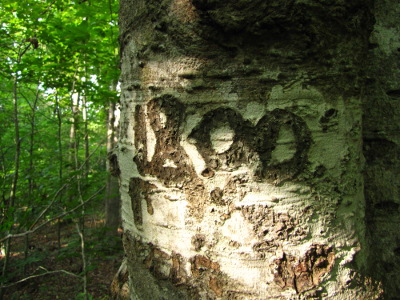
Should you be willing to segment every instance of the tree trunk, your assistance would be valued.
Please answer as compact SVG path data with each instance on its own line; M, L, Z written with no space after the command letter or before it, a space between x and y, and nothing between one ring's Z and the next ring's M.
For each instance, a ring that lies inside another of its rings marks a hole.
M15 201L16 197L19 175L20 159L21 149L20 130L19 121L18 98L18 75L16 74L14 75L13 92L13 101L14 115L13 113L15 132L15 162L14 167L15 171L14 171L11 189L10 196L10 208L15 208ZM19 63L21 56L20 56L17 63Z
M61 189L63 185L63 171L64 167L63 158L62 135L62 116L61 109L58 96L58 93L56 93L55 98L55 113L57 117L57 131L58 153L58 169L59 185ZM61 248L61 221L59 218L57 221L57 242L58 248ZM60 191L58 198L59 205L62 206L63 204L63 191Z
M10 195L7 203L4 203L5 209L6 214L9 221L14 222L15 214L16 204L15 204L18 187L21 157L21 140L20 136L19 113L19 81L18 74L16 71L13 76L13 117L15 133L14 137L15 141L14 171L12 179ZM4 261L2 264L2 277L8 272L10 253L11 255L11 248L10 239L7 239L4 244ZM30 45L18 49L18 55L15 63L17 67L20 64L23 56L30 47ZM4 295L5 289L3 288L3 284L1 284L0 289L0 300L2 300ZM13 222L10 231L12 231L15 224Z
M28 188L28 206L33 208L31 214L33 217L35 210L35 206L33 205L34 201L34 195L35 183L34 176L35 172L34 155L35 138L36 128L36 118L37 104L39 100L40 92L39 83L37 84L35 95L35 99L31 107L32 113L31 111L30 128L29 154L29 165ZM28 261L29 249L29 233L25 237L24 255L24 259ZM27 267L28 269L28 264L24 264L24 275L26 275Z
M75 82L73 82L70 98L71 104L70 103L71 114L70 123L71 121L69 137L70 142L69 149L69 162L71 171L73 172L77 170L79 166L79 162L75 159L78 159L76 154L78 150L78 139L77 134L79 123L79 108L80 94L74 90L75 88Z
M366 233L362 138L363 105L372 68L364 62L369 58L369 37L373 29L374 9L372 1L330 1L330 5L315 1L241 1L169 0L160 1L122 0L120 13L121 45L121 127L117 167L120 173L124 243L130 280L130 291L132 299L378 299L382 292L380 283L368 276L370 248Z
M105 225L110 231L111 235L117 235L117 230L120 225L121 221L120 214L120 198L118 189L119 185L118 181L119 171L117 164L117 156L115 153L115 148L117 141L117 130L119 121L115 115L117 110L116 103L110 102L108 110L107 127L107 147L108 159L106 163L107 173L108 171L106 185L105 213L106 217L105 221Z
M400 12L400 2L384 0L375 2L375 23L370 39L371 45L370 56L368 60L368 71L370 75L365 92L366 96L363 103L363 123L364 155L366 159L365 176L365 195L367 207L367 222L371 252L369 260L371 268L370 273L383 282L385 293L385 299L399 299L400 291L400 191L400 58L400 26L398 19Z
M88 124L87 115L87 97L85 93L82 98L82 119L84 127L83 129L84 131L84 153L85 151L84 169L83 176L84 180L87 180L89 172L90 172L90 157L89 136Z

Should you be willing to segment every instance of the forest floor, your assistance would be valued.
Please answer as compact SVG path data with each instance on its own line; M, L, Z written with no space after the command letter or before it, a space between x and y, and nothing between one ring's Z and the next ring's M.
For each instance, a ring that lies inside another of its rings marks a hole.
M61 247L58 247L58 225L54 224L46 227L29 236L29 249L27 259L24 254L25 238L14 240L11 244L12 256L10 260L9 276L9 282L16 282L40 274L51 272L50 274L29 279L23 282L8 288L3 299L43 300L50 299L73 300L85 299L83 295L81 244L75 223L71 222L61 226ZM99 299L103 300L110 299L110 288L112 280L118 269L123 257L123 252L121 239L117 237L110 237L104 229L103 220L90 216L85 219L86 258L88 266L87 281L89 299ZM54 271L63 270L81 276L75 277L69 274ZM25 267L25 275L23 271Z

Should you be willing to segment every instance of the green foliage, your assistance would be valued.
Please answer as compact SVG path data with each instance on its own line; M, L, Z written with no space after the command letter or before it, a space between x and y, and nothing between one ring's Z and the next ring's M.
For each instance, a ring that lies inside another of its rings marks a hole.
M89 294L79 293L75 299L76 300L93 300L96 298L94 298Z
M91 238L87 243L88 255L95 257L111 257L117 253L122 252L121 243L120 238L114 235L110 234L109 229L103 227L103 228L88 229L88 234Z
M117 101L118 96L115 87L118 80L118 31L117 22L118 0L84 1L61 0L53 1L25 0L0 0L0 31L0 240L8 234L23 232L78 205L103 187L106 179L105 160L106 123L107 115L105 108L110 101ZM14 182L18 182L14 202L10 196ZM16 146L17 130L19 134L20 150ZM77 211L71 218L77 218L80 211ZM101 201L103 195L97 195L96 200ZM76 101L73 108L72 98ZM20 152L17 158L16 151Z

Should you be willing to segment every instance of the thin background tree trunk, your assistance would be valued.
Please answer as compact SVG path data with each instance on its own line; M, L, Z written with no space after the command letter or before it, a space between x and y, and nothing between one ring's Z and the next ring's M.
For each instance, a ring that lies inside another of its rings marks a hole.
M13 116L15 132L15 151L14 168L14 172L12 181L10 194L8 203L7 214L9 214L15 207L15 203L18 184L19 176L21 148L20 130L19 123L19 111L18 107L19 103L19 94L18 87L19 89L18 74L16 73L14 74L13 91ZM10 245L10 241L8 238L5 243L5 254L3 266L3 277L7 273L9 261L9 257L11 252ZM23 56L30 47L29 43L24 49L20 48L18 51L18 56L16 60L16 65L20 64ZM3 288L0 288L0 299L3 299L4 290ZM14 212L10 219L14 223ZM12 231L12 229L13 225L10 227Z
M34 102L32 104L28 103L31 107L31 121L30 119L31 127L30 135L29 154L29 166L28 189L28 207L32 208L32 215L34 215L34 198L33 200L35 182L34 178L35 174L34 169L34 149L35 143L36 119L36 109L40 94L39 83L37 85ZM24 251L25 259L26 261L28 259L29 241L29 235L25 235L25 247ZM25 275L28 266L26 263L24 266L24 273Z
M89 142L89 133L88 129L87 110L87 106L86 97L85 94L82 98L82 115L84 130L84 143L85 159L84 178L87 179L87 175L89 174L90 166L89 153L90 155Z
M56 93L55 98L55 110L57 118L57 128L58 150L58 168L59 184L60 188L62 187L63 183L63 167L64 169L63 163L64 159L63 157L62 134L62 118L61 109L58 96L58 93ZM58 248L61 248L61 221L59 218L57 221L57 242ZM63 202L63 191L60 191L58 198L59 205L61 206L63 205L62 200Z
M107 175L105 199L105 213L106 217L105 221L105 225L110 231L110 235L117 235L117 230L121 222L120 217L120 198L119 194L118 171L119 173L118 166L114 164L116 164L116 159L115 148L117 141L118 120L116 123L116 116L115 118L116 108L116 103L110 102L108 107L107 130L107 148L108 158L106 162Z

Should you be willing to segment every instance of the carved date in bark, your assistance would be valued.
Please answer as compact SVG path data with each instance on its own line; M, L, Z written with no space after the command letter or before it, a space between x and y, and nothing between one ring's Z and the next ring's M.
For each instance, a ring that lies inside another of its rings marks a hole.
M189 137L194 140L197 148L203 157L211 174L215 170L236 168L242 164L255 165L255 175L265 179L282 180L292 179L302 171L307 162L307 155L311 142L311 136L306 124L300 117L286 110L276 109L268 113L254 126L248 121L243 119L239 113L230 108L219 108L205 114L201 122L192 132ZM281 137L282 131L286 131L286 136ZM286 147L282 151L277 147ZM277 159L273 158L276 152Z
M139 171L142 175L147 174L153 175L163 181L165 185L183 184L197 177L194 169L188 156L180 144L180 127L184 119L185 113L185 109L184 105L172 96L167 95L150 101L147 105L147 114L148 120L156 138L156 143L153 155L150 162L147 161L148 157L145 116L143 108L139 104L136 108L135 119L135 145L138 150L138 154L134 159Z
M146 116L143 107L137 105L135 115L135 146L138 152L134 159L139 172L143 177L147 174L155 176L167 186L176 186L182 189L185 194L187 199L191 204L190 209L194 216L201 218L203 213L203 208L207 195L202 180L197 175L189 157L180 144L180 140L181 134L180 129L185 116L185 109L184 105L172 96L167 95L154 99L147 104L146 111L148 121L155 136L155 140L154 153L148 162L149 156L147 147L146 124Z
M200 122L192 131L189 138L196 146L206 163L206 170L201 174L205 177L209 177L219 170L232 170L243 165L254 166L255 175L261 178L280 181L294 178L303 170L307 162L307 155L311 142L311 135L305 122L299 117L291 112L281 109L275 109L261 118L255 126L248 120L244 120L240 113L231 108L217 108L205 114ZM167 185L185 184L194 180L199 180L190 159L180 144L180 129L185 117L185 106L174 97L167 95L150 101L147 105L147 118L156 139L155 149L151 161L147 161L148 157L145 114L142 106L137 105L135 115L135 145L138 153L134 159L141 174L148 174L156 176Z

